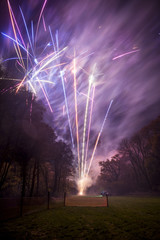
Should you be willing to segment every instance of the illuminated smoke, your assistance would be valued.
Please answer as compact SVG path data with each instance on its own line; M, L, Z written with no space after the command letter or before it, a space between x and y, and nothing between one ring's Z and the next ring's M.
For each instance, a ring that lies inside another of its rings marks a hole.
M131 136L134 132L138 130L160 113L159 106L160 102L159 97L160 88L159 81L159 69L160 56L157 51L159 45L159 26L155 16L153 21L152 14L154 6L142 1L138 3L132 1L123 5L120 1L87 0L83 1L63 1L63 6L59 3L54 6L52 1L42 1L41 7L38 1L29 1L28 12L26 5L22 5L20 10L14 14L8 0L9 12L13 30L3 32L3 36L10 44L10 56L6 62L15 61L16 69L24 74L22 81L18 82L17 91L23 86L27 86L37 97L43 101L49 113L47 121L56 129L58 136L74 147L75 159L79 166L78 174L82 184L88 181L81 181L89 175L88 167L92 170L97 160L98 156L106 158L118 145L122 138ZM107 108L114 98L110 112L101 132L100 132ZM36 21L33 17L31 10L36 12ZM17 56L13 60L13 49Z

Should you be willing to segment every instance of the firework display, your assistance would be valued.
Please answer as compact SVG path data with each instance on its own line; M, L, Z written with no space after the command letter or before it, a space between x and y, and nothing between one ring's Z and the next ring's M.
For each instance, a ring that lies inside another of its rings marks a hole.
M47 0L45 0L39 15L37 26L34 35L33 22L31 24L31 35L30 35L22 9L20 7L20 11L26 32L27 43L22 35L21 31L9 1L7 1L14 36L10 36L4 33L1 34L12 41L15 49L15 53L17 54L16 61L24 74L24 78L20 81L16 87L16 93L24 86L35 95L44 99L50 111L54 114L54 104L52 104L51 100L50 92L56 84L55 77L59 82L61 80L64 98L59 107L65 109L65 114L62 113L64 120L69 120L67 124L70 132L70 139L74 153L78 163L77 166L77 172L78 186L80 194L83 194L86 188L84 179L88 179L89 173L95 153L98 142L101 134L113 100L110 103L101 128L99 133L90 159L87 158L88 150L88 146L92 118L92 114L94 102L95 81L94 71L95 67L94 65L93 71L85 76L86 81L88 81L88 92L85 96L86 100L85 109L84 118L83 129L82 133L79 125L80 117L78 113L79 107L78 98L78 94L82 94L78 90L77 76L78 74L77 62L80 56L76 56L76 52L74 49L74 55L70 61L66 59L65 63L62 60L67 53L67 46L61 49L58 39L58 31L55 36L56 41L54 42L54 37L51 28L48 28L50 35L50 41L46 43L46 44L40 55L36 56L37 49L36 49L39 27L43 13ZM65 85L68 84L67 78L73 81L72 90L73 92L75 109L70 109L68 102L67 94ZM46 31L46 26L43 19L44 31ZM74 114L74 110L76 115L71 118L69 116ZM89 136L86 138L87 131ZM75 134L77 138L73 138ZM79 136L82 135L82 138Z
M139 61L138 57L141 52L141 49L136 41L128 34L126 43L120 36L116 38L115 33L118 34L118 28L115 22L107 25L107 21L99 18L95 21L90 21L87 27L81 31L75 27L74 33L69 29L74 29L74 21L69 26L71 12L75 15L74 19L80 19L77 17L82 15L82 10L78 10L79 5L71 6L63 25L55 29L53 24L50 20L46 10L47 0L44 0L38 15L36 22L27 20L23 8L19 7L18 18L9 0L7 0L8 9L12 28L9 32L2 32L2 36L13 45L12 54L14 48L14 56L4 59L2 63L13 61L15 62L16 69L23 75L23 79L12 79L15 83L14 87L17 94L23 86L29 91L38 99L42 100L47 110L52 114L53 124L58 136L71 145L75 157L76 167L76 178L79 194L84 194L91 181L91 174L95 156L99 144L99 152L102 151L100 139L102 137L104 128L108 130L111 136L113 132L107 128L107 119L110 115L114 106L114 115L116 111L118 98L122 99L123 106L124 87L126 92L132 90L137 91L139 100L142 95L138 88L138 84L132 86L131 83L127 83L127 79L123 82L119 76L120 69L128 68L137 61ZM121 115L128 113L128 119L133 117L130 106L125 111L121 110ZM93 9L88 14L90 18L98 5L96 0ZM121 131L125 132L126 122L121 123ZM130 100L130 93L126 97L126 102ZM108 148L112 149L111 142ZM80 27L83 28L83 20ZM114 24L114 32L112 27ZM107 130L105 133L107 137ZM128 57L127 61L124 60Z

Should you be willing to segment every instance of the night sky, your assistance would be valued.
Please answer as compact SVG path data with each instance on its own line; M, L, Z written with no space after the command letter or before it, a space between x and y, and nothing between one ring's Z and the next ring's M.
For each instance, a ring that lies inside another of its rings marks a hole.
M36 52L37 58L40 58L41 49L44 49L47 43L51 41L48 26L50 26L55 37L58 31L59 45L60 49L67 47L67 51L61 59L68 62L64 67L66 82L65 81L68 103L73 131L74 141L76 141L75 130L75 116L73 86L73 76L70 74L74 53L76 51L77 64L78 68L77 73L77 91L79 122L80 146L82 145L82 137L84 121L84 116L88 86L88 76L94 69L95 83L95 93L89 145L89 156L90 156L110 102L114 100L107 118L98 144L93 166L100 160L104 160L114 154L119 143L123 138L131 136L160 114L160 32L159 1L141 1L95 0L97 1L88 0L56 1L48 0L43 15L46 26L46 32L41 20L36 45ZM64 104L64 98L62 88L59 79L59 75L56 70L48 77L55 80L55 86L50 89L47 84L46 87L53 110L53 114L48 113L46 120L49 124L55 128L59 136L70 143L70 139L67 116L61 112ZM36 24L44 1L40 0L28 0L19 1L11 0L10 2L23 35L26 42L28 42L26 33L18 5L20 5L25 16L29 32L31 19ZM6 0L1 0L0 12L0 31L14 37L10 22ZM16 54L12 42L1 35L0 40L1 48L0 52L2 64L7 70L9 62L2 62L7 58L12 57ZM39 90L37 97L43 101L48 111L48 107L42 94ZM46 49L44 53L48 54L51 51Z

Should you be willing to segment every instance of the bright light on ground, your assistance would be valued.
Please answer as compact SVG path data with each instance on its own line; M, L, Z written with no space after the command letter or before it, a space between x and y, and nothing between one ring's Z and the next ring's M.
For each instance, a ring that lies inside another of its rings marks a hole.
M82 178L78 179L77 183L78 189L78 195L85 195L85 193L88 187L90 187L92 184L92 179L88 176L83 176L85 177L80 177Z

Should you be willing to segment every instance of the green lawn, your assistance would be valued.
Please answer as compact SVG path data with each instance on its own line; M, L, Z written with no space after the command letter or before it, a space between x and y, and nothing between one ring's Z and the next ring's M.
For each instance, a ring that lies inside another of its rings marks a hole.
M96 240L101 239L112 240L119 239L126 240L130 239L134 240L145 239L143 240L152 239L160 240L160 198L144 197L109 197L109 208L105 207L56 207L52 209L33 214L5 222L3 224L0 228L0 240L7 239L15 240L24 239L34 240L49 239L69 239L67 240L76 239L91 239Z

